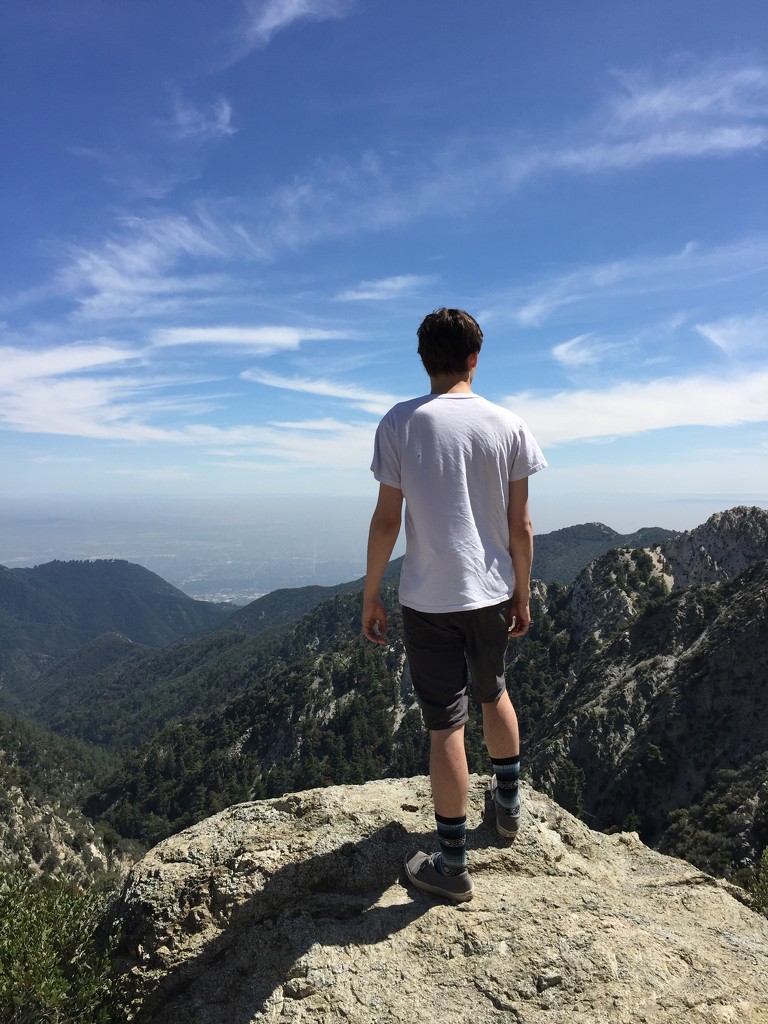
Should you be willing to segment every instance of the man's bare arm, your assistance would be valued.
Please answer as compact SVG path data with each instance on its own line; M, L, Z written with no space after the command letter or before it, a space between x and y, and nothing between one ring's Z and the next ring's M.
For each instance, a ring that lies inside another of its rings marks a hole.
M362 634L374 643L385 643L387 626L386 611L380 597L381 583L399 533L401 524L403 495L401 490L381 483L378 499L371 521L368 542L366 579L364 590L362 620Z
M528 478L510 483L508 515L510 552L515 578L515 585L510 612L509 637L521 637L530 627L530 579L533 556L533 530L528 507Z

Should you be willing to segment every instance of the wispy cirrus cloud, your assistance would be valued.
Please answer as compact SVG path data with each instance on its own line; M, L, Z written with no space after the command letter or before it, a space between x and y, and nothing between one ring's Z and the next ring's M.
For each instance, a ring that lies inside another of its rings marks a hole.
M184 431L166 430L159 422L208 413L220 400L214 395L179 394L176 389L201 383L199 378L163 375L148 369L140 351L106 343L67 345L36 349L0 348L0 427L18 432L100 439L146 442L183 439Z
M593 171L629 168L658 160L720 157L763 148L768 140L768 69L759 65L741 66L722 62L707 66L691 63L687 68L668 74L662 81L646 72L616 71L615 76L621 91L607 98L605 105L606 115L599 131L602 138L551 152L553 163L572 170Z
M557 362L568 368L578 368L588 366L593 366L609 355L613 355L624 347L620 344L603 340L590 333L584 333L553 347L551 353Z
M260 428L247 424L223 427L205 422L184 422L211 412L219 404L209 397L203 399L177 390L185 381L165 377L133 377L129 376L87 377L30 379L4 390L0 404L0 427L22 433L69 437L144 445L160 444L194 446L255 444L260 439Z
M699 323L695 325L696 331L728 355L736 357L761 355L768 358L768 312L754 315L726 317L709 323Z
M503 403L523 417L543 446L581 440L630 436L656 430L687 426L727 427L750 423L768 422L768 368L755 372L724 376L691 376L674 379L665 378L644 382L627 381L603 388L564 390L552 395L541 396L526 392L506 398Z
M717 120L734 118L745 121L764 119L768 114L768 69L761 66L734 67L721 64L702 68L693 67L688 73L678 73L662 83L654 82L647 73L617 72L616 77L622 88L622 93L611 100L610 109L615 128L622 129L629 125L648 123L658 124L674 124L682 120Z
M726 156L762 149L768 142L768 125L718 125L692 129L647 133L626 139L605 141L540 153L539 164L541 170L571 170L581 172L596 172L637 168L647 163L673 159L689 159Z
M292 423L289 428L276 424L256 430L250 444L229 453L220 453L221 465L234 470L267 470L280 473L294 473L298 468L310 472L350 472L354 474L363 474L370 465L375 423L369 422L335 422L332 427L328 421L309 421ZM338 455L343 451L343 461Z
M222 259L226 251L225 243L212 225L200 223L180 215L164 215L156 217L125 217L120 220L115 231L99 245L72 247L53 284L54 290L74 298L80 316L86 319L109 319L153 316L175 308L196 293L213 293L221 287L221 277L208 273L178 273L181 261Z
M224 276L235 260L268 261L284 250L300 249L334 237L387 230L449 206L466 212L515 192L541 173L578 174L628 170L654 160L719 156L768 146L768 72L752 65L698 70L657 80L622 78L622 94L613 96L599 112L571 129L567 146L558 138L511 147L506 134L480 147L467 146L468 159L456 160L451 144L417 164L400 156L370 152L348 160L323 158L269 194L199 200L192 212L121 218L103 242L70 247L50 286L7 298L0 305L11 310L51 292L74 301L79 317L93 321L167 316L192 305L215 305L232 287L243 288ZM706 256L694 247L662 259L603 265L562 277L520 305L518 323L537 325L558 308L600 291L617 293L643 273L650 288L662 288L665 270L680 276L687 268L706 267ZM361 282L335 296L342 301L383 301L426 285L430 279L413 274ZM199 111L179 103L178 130L202 136L231 131L231 121L226 106ZM341 16L347 7L314 5L254 4L253 13L277 25L308 16Z
M222 97L207 106L200 108L183 99L179 91L174 91L172 101L173 110L171 119L166 123L176 140L200 143L214 141L234 135L237 130L231 123L232 110L228 101Z
M136 351L105 343L101 345L75 345L31 351L10 347L0 348L0 429L24 433L146 445L196 446L211 449L231 448L233 454L244 448L258 446L264 459L279 459L281 454L293 453L294 462L303 450L307 466L313 465L308 453L330 444L329 458L339 459L335 439L347 441L356 433L352 425L330 418L259 425L248 423L221 426L213 422L230 396L199 389L199 385L209 385L213 379L158 372ZM393 396L383 396L327 381L280 377L248 371L242 374L243 379L339 399L377 416L394 401ZM260 344L279 342L293 349L313 331L257 335ZM366 447L373 424L365 425ZM252 335L240 343L254 348ZM313 443L303 446L302 438L310 436Z
M104 343L60 346L34 350L8 346L0 347L0 394L27 382L86 372L135 360L139 357L139 353L134 350L112 344Z
M721 246L705 247L692 242L679 251L590 265L554 276L547 281L526 287L528 295L523 297L519 288L512 296L506 295L497 305L491 304L491 316L507 316L512 297L513 319L523 326L540 326L562 307L615 297L671 292L695 294L725 283L763 273L768 262L768 237L755 236L741 241Z
M569 128L567 145L562 142L562 134L511 147L506 131L495 141L470 144L470 140L453 139L429 158L415 162L368 151L356 160L339 161L323 158L257 204L249 216L242 216L243 229L256 248L266 252L306 246L323 238L391 228L448 207L467 212L519 191L529 181L545 174L599 174L628 171L661 161L718 158L763 150L768 144L768 117L762 114L768 99L768 77L761 67L722 67L704 73L697 70L635 85L630 104L625 91L607 99L603 107ZM752 82L754 95L752 103L725 102L722 97L738 97L744 81ZM349 289L350 300L358 290L376 295L375 282L364 282L359 289ZM674 117L661 98L678 94Z
M401 400L397 396L368 391L354 386L334 381L301 377L285 377L280 375L248 369L241 374L242 379L265 386L326 397L341 400L372 415L381 416L394 404Z
M355 0L245 0L246 17L245 24L238 30L237 37L233 44L228 63L235 63L254 50L259 49L269 44L274 35L301 21L320 21L344 18L353 9Z
M339 301L369 301L390 300L412 294L421 288L433 282L434 278L428 276L412 275L397 275L390 277L376 280L362 281L357 287L340 292L335 298Z
M205 345L213 347L232 347L244 349L266 355L281 351L298 349L303 341L316 341L350 339L356 336L354 332L343 330L333 330L305 327L269 326L247 327L233 325L210 327L176 327L155 331L152 337L153 344L159 347L194 345Z

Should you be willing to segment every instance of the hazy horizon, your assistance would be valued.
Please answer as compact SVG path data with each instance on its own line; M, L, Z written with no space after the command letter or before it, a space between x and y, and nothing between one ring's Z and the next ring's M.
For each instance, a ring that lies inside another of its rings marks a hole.
M0 564L10 568L28 567L53 560L120 558L143 565L191 596L207 600L226 600L244 603L272 590L311 584L330 585L355 579L364 574L367 533L374 497L270 496L258 498L224 497L191 499L121 498L90 498L6 499L0 512ZM535 533L541 534L587 522L601 522L620 533L631 533L643 527L662 527L674 530L693 529L715 512L740 504L768 507L765 495L727 503L714 496L693 496L684 500L643 496L643 501L627 501L632 496L594 496L565 510L533 498L532 504ZM402 531L394 556L405 550Z

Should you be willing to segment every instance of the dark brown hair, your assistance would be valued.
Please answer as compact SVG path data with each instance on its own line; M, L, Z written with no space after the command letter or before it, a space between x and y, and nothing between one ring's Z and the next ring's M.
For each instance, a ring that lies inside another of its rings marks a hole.
M482 331L473 317L466 312L458 309L441 308L426 316L417 331L418 343L418 353L429 376L433 377L443 374L454 374L466 370L469 356L480 351L483 338Z

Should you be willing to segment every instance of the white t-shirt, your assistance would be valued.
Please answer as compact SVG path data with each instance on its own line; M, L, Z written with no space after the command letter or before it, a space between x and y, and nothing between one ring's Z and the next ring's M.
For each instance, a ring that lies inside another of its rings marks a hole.
M395 405L378 425L371 469L377 481L402 490L406 504L405 522L407 547L401 574L399 596L402 604L423 612L450 612L485 607L500 603L512 595L514 586L507 517L510 482L525 478L548 465L539 447L521 418L473 393L429 395Z

